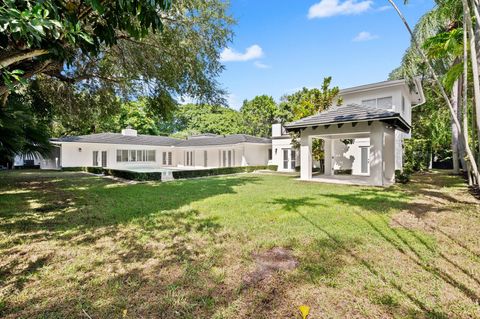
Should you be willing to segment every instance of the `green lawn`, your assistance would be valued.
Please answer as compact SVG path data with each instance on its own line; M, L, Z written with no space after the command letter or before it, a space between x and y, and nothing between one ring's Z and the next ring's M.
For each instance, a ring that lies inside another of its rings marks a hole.
M480 203L470 195L460 179L439 172L417 176L411 184L386 189L299 182L292 176L251 174L160 183L123 183L82 173L65 172L14 171L0 173L0 317L13 318L122 318L285 318L298 318L298 306L305 303L311 307L311 318L480 318ZM256 267L251 254L279 246L291 249L299 265L294 271L279 271L255 285L245 285L245 279Z

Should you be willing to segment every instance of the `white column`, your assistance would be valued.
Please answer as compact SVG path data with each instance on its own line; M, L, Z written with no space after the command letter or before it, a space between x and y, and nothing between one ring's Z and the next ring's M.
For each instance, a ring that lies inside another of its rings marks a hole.
M384 133L382 124L376 121L372 126L370 137L370 180L372 185L383 186L384 157Z
M300 174L300 178L303 180L308 180L312 179L312 152L311 150L312 146L312 142L310 137L308 136L301 136L300 157L301 163Z
M325 166L325 170L324 174L328 176L329 176L333 175L334 163L334 162L332 158L334 153L333 152L333 140L329 139L325 139L324 142L324 150Z

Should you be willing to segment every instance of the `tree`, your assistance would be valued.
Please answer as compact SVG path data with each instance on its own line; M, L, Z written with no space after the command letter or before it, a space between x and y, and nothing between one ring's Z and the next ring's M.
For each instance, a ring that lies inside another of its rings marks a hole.
M251 100L245 100L240 110L244 123L245 131L244 133L256 136L265 137L271 137L271 127L278 116L278 107L272 96L262 95L261 96L257 96Z
M226 14L227 4L219 0L179 0L175 1L155 0L116 0L112 1L92 0L82 1L72 0L68 1L50 0L39 1L23 0L5 0L0 6L0 44L3 49L0 59L3 74L0 83L0 95L5 97L15 84L41 74L51 82L49 94L63 95L81 91L91 95L104 94L113 102L119 96L126 100L148 95L152 104L162 111L162 96L189 96L202 100L223 101L223 90L219 88L216 77L224 69L218 60L220 50L225 47L231 36L232 18Z
M49 105L38 94L34 87L12 95L5 107L0 108L0 164L11 163L16 155L22 155L29 159L37 158L41 155L49 154L50 148L49 138L50 134L49 126L51 119L51 115L49 112Z
M168 134L173 134L174 133L178 136L182 137L194 134L203 133L210 133L223 135L226 134L234 134L243 133L243 123L240 112L226 107L210 105L192 104L186 104L180 106L177 111L174 112L172 119L160 125L169 128Z
M341 105L342 101L341 97L338 96L340 91L338 87L330 88L332 77L325 77L322 85L320 89L314 88L313 89L303 88L299 91L292 94L283 96L280 105L280 118L285 122L297 120L307 116L313 115L327 109L333 105L336 99L337 101L336 105Z
M330 88L332 77L325 77L322 85L320 89L315 88L313 89L304 88L301 90L290 95L283 96L280 105L279 116L283 122L295 121L296 120L319 113L331 107L336 102L337 106L341 105L343 100L339 95L340 91L337 86ZM323 145L323 140L315 139L312 143L312 152L314 160L320 160L324 158ZM292 140L292 144L295 148L299 148L299 133L290 133Z
M465 150L466 158L469 162L468 165L471 169L476 181L477 185L480 181L480 177L477 164L474 156L468 143L468 133L467 128L463 128L458 119L454 108L441 81L433 64L422 49L418 29L414 32L393 0L388 0L396 11L405 26L411 37L411 49L412 55L416 55L422 62L432 79L449 110L456 129L460 132L462 137L461 141ZM474 91L479 93L478 69L477 60L472 57L478 56L475 47L475 36L472 31L471 23L470 10L466 1L462 0L463 8L463 15L466 16L466 23L463 31L470 35L471 45L474 49L471 50L472 60L472 70L474 78ZM459 2L451 0L440 1L438 8L440 9L433 10L435 17L439 17L442 21L442 15L450 15L459 10ZM475 94L478 101L480 94ZM465 78L468 74L464 74Z

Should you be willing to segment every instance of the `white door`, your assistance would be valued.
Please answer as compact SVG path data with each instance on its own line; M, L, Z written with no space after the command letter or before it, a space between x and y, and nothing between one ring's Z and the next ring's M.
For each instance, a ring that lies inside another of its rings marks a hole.
M361 173L364 174L368 174L369 170L369 147L361 147Z
M107 167L107 151L102 151L101 154L101 163L103 168Z
M291 170L295 169L296 165L296 151L292 149L283 149L283 169L286 170Z

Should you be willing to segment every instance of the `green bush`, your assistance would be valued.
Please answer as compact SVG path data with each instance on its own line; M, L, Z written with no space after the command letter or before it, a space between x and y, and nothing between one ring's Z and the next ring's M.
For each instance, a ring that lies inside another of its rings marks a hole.
M405 139L404 142L404 152L405 156L404 165L404 171L406 170L411 172L424 171L429 169L432 156L432 149L430 140L420 139Z
M86 167L85 166L84 171L95 174L102 174L104 173L104 169L101 167Z
M411 173L409 170L405 170L405 168L402 172L402 170L395 170L395 181L399 183L405 184L409 182Z
M116 177L130 180L143 181L150 181L154 180L161 181L162 177L162 172L137 172L125 170L109 169L103 169L104 174L107 175Z
M190 178L210 176L234 174L248 172L253 172L259 170L266 170L264 169L276 170L277 166L275 165L271 165L269 166L254 166L232 167L226 167L209 169L199 170L188 170L174 171L172 172L174 179Z
M277 171L278 169L278 165L269 165L268 164L267 169L273 171Z
M171 171L174 179L192 178L209 176L222 175L241 173L267 169L277 171L277 165L270 165L268 166L255 166L233 167L227 167L210 169L200 170L191 170ZM137 172L126 170L110 169L99 167L70 167L66 168L63 168L64 171L82 171L97 174L102 174L130 180L147 181L157 180L158 181L162 180L162 172Z
M86 171L86 168L84 167L62 167L62 171Z

